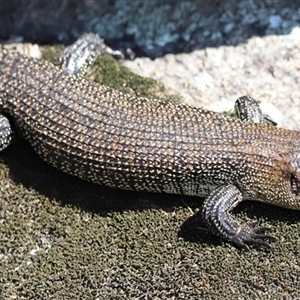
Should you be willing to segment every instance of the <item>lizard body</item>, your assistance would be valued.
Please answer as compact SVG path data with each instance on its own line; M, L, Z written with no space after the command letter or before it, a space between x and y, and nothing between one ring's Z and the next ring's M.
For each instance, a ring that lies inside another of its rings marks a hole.
M300 209L300 132L279 128L266 124L262 121L251 122L254 118L246 116L246 121L229 117L221 114L182 104L151 99L133 97L100 84L87 81L77 75L66 74L58 67L44 61L28 58L15 53L10 53L2 47L0 51L0 112L4 114L0 119L0 150L8 146L15 130L28 140L40 157L53 166L70 174L92 182L116 188L151 192L179 194L206 197L203 207L203 217L207 224L216 234L246 248L248 243L254 243L270 246L262 239L272 237L263 233L268 227L257 228L252 224L241 224L228 212L242 200L255 200L292 209Z

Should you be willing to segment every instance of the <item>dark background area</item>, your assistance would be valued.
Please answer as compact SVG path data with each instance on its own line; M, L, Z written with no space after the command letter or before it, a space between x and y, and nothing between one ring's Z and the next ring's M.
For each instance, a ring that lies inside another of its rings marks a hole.
M0 38L5 39L20 37L25 41L50 44L56 43L70 44L85 32L92 32L97 33L105 39L108 44L115 48L124 49L128 47L134 50L137 56L159 57L167 53L174 53L189 52L193 50L224 45L236 45L247 40L250 36L261 36L271 34L287 34L300 22L298 14L299 1L274 1L270 0L260 1L227 1L223 0L199 1L163 1L157 0L145 1L141 0L129 1L117 0L49 1L40 0L34 1L18 0L0 1ZM276 26L276 16L281 18L280 25ZM275 22L270 21L270 16L275 16Z

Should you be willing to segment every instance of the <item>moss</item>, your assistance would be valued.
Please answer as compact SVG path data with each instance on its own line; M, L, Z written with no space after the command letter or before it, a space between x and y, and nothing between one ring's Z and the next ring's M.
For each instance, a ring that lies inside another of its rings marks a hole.
M42 46L40 47L42 54L42 59L49 61L53 63L55 63L57 60L61 52L63 51L64 47L65 46L59 45L50 45L46 46Z

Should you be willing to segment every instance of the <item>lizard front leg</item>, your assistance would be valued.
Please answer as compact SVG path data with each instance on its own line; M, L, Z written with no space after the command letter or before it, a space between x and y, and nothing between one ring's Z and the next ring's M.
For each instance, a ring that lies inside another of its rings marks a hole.
M8 118L3 115L0 114L0 151L1 151L10 145L15 139L15 133L8 119Z
M254 244L269 248L273 247L263 239L271 239L275 241L276 237L264 233L270 229L269 227L256 227L258 222L256 221L246 224L241 224L229 213L236 205L242 201L242 194L236 186L232 185L226 185L218 188L214 191L205 199L202 210L202 217L211 231L222 238L226 239L247 250L249 250L248 244Z
M263 114L259 105L258 101L251 97L247 95L241 97L236 100L235 105L235 110L237 117L243 121L246 121L254 123L269 124L276 126L278 124L267 115Z

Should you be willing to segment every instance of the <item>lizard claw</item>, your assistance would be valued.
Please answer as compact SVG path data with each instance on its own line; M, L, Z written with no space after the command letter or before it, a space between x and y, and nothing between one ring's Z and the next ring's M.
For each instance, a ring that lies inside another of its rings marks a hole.
M246 251L250 251L248 244L253 244L264 247L270 249L272 249L272 245L263 239L267 239L275 241L277 239L273 235L265 234L266 231L270 231L271 229L270 227L266 226L260 227L256 227L258 223L258 221L254 221L244 225L241 225L238 231L237 232L230 240L240 247L245 249Z

